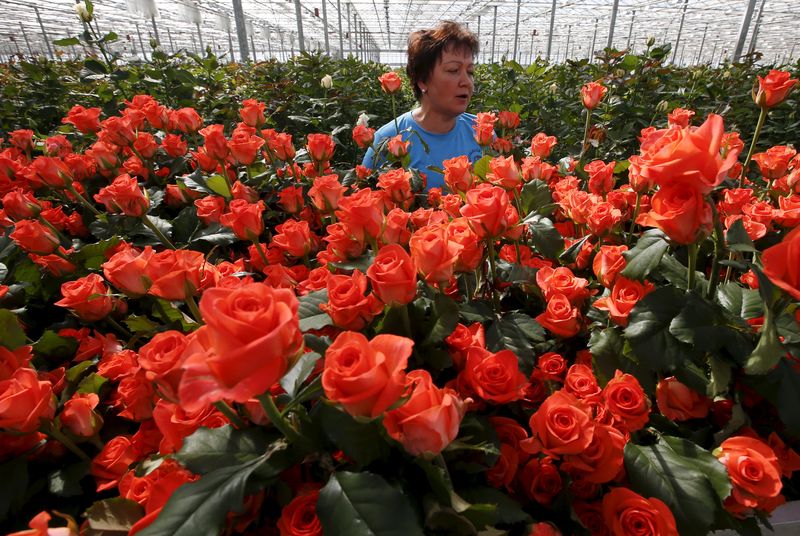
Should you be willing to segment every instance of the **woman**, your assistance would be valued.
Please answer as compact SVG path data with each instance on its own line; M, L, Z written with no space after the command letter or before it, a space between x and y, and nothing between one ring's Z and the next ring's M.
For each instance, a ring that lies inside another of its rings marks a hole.
M410 166L419 170L427 176L427 188L444 186L443 174L429 167L441 169L443 161L457 156L466 155L474 162L481 157L482 152L474 137L473 124L476 116L466 113L474 88L473 79L474 57L477 53L479 44L475 35L455 22L445 21L432 29L416 31L409 35L407 73L420 106L398 117L395 121L386 124L376 132L374 147L380 147L382 141L398 134L398 127L403 139L412 143L409 149ZM363 160L363 165L369 168L376 167L374 150L370 147ZM428 144L428 152L420 141L417 134ZM379 155L377 166L384 163L383 155Z

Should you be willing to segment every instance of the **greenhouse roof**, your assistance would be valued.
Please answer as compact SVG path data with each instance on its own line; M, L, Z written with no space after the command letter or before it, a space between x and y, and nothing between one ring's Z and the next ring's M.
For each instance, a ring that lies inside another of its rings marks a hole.
M150 50L148 41L157 34L162 47L170 53L181 48L196 52L210 45L220 57L241 59L233 6L241 4L247 35L247 54L258 61L272 56L283 59L300 50L297 12L302 23L305 50L328 50L335 55L352 53L394 65L404 64L407 33L445 19L462 22L479 35L481 44L479 61L486 62L507 58L526 63L539 56L558 61L583 58L611 43L615 48L642 50L649 38L675 45L670 60L675 63L718 62L733 56L740 41L743 53L753 50L763 53L763 62L784 62L800 55L800 26L796 0L470 0L349 0L219 0L100 0L94 1L97 29L101 35L114 30L121 38L110 47L130 57ZM84 31L73 9L74 0L7 0L0 4L0 55L60 54L70 56L84 53L75 46L57 47L52 42ZM741 32L746 14L750 13L746 32Z

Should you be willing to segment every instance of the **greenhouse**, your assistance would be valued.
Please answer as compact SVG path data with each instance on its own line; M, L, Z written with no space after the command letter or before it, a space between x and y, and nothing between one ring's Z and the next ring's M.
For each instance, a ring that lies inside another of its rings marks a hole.
M800 534L800 20L797 1L781 0L8 0L0 3L0 475L0 534L39 536L180 535L356 536L789 535Z

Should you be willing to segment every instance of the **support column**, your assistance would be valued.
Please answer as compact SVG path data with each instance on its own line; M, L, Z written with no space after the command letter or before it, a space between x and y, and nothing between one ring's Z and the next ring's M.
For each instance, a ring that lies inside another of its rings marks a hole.
M204 56L205 51L202 36L200 24L198 21L196 24L198 36L200 51L200 56Z
M341 0L337 0L337 14L338 20L339 42L339 57L342 58L344 57L343 38L342 19L341 8Z
M330 48L328 30L327 7L326 8L327 0L322 0L323 28L324 26L324 41L326 54L330 57Z
M494 61L495 50L496 36L497 12L497 5L495 5L494 8L493 26L492 37L492 44L491 57L490 62L493 63Z
M248 61L249 57L248 42L246 24L242 4L242 0L233 0L233 6L237 37L240 55L240 61L244 62Z
M143 43L142 37L139 25L139 23L135 21L135 25L141 50L142 50L143 60L146 60L146 49Z
M607 48L611 48L613 43L613 39L615 28L616 19L618 10L619 0L614 0L612 8L611 20L610 25L608 38L607 43Z
M736 45L733 54L733 61L735 62L739 60L744 49L744 43L748 34L753 12L755 7L756 0L748 0L748 3L744 12Z
M764 7L766 0L762 0L761 2L756 20L756 22L748 49L748 54L752 54L755 50L756 45L763 16Z
M235 58L232 39L232 33L230 28L230 24L228 22L227 34L229 45L229 62L235 62ZM214 49L216 55L216 47L212 37L212 49Z
M348 2L346 6L347 16L347 24L348 32L347 30L348 38L348 55L353 55L353 37L351 25L350 8L350 3Z
M43 25L38 8L35 6L33 6L36 16L38 22L40 26L44 40L50 59L55 59L52 48L51 49L50 41L49 37Z
M547 60L549 61L551 57L552 43L554 26L556 9L556 0L553 0L552 3L550 23L549 30L547 48Z
M632 12L630 25L629 28L629 33L628 35L626 48L629 49L631 48L631 43L633 31L635 16L636 12L634 9Z
M160 45L160 40L157 25L155 19L155 15L151 15L151 21L156 42Z
M593 36L588 60L589 60L589 64L593 62L593 58L598 30L599 22L599 18L595 18L595 24ZM629 40L630 42L630 35Z
M571 36L571 29L572 25L568 25L568 31L566 44L565 49L565 58L564 56L565 61L568 59L569 55L569 47Z
M688 3L688 0L684 0L684 3L680 21L679 26L678 32L675 44L673 48L673 53L671 61L674 65L677 54L678 48L682 34L684 23L685 16Z
M168 26L167 28L168 40L169 40L171 52L173 54L175 53L175 49L173 40L171 34L170 28Z
M708 24L706 24L704 28L704 30L698 54L695 60L695 64L700 64L700 59L701 59L708 28Z
M297 25L297 31L299 44L299 48L301 53L305 51L305 46L303 28L300 0L294 0L295 10Z
M26 44L28 50L31 57L31 58L35 57L32 49L24 27L22 23L20 21L19 23L20 29Z
M478 20L477 35L479 46L479 51L482 47L480 45L481 41L480 40L481 20L481 15L478 15ZM480 61L480 58L478 58L478 61Z
M521 4L521 0L517 0L517 5L515 27L514 40L513 53L513 57L514 61L518 61L517 58L518 45L519 31L519 27Z

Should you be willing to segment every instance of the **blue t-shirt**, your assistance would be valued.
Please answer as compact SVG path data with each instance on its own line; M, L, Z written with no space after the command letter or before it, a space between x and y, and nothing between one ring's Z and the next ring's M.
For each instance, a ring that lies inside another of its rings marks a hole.
M457 156L466 155L473 163L482 157L482 150L475 140L473 126L476 116L472 114L463 113L456 119L456 123L452 130L446 133L439 134L430 132L422 128L414 119L410 111L398 117L397 122L404 141L412 141L409 149L410 161L410 167L415 168L427 175L427 188L438 187L445 189L443 174L429 169L429 165L443 169L443 161ZM376 131L375 136L374 147L378 147L383 140L398 135L393 120ZM375 154L373 148L369 148L364 157L362 164L370 169L376 167L374 160ZM410 128L417 132L428 146L429 153L414 133L402 131ZM377 165L385 163L383 157Z

